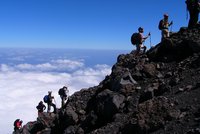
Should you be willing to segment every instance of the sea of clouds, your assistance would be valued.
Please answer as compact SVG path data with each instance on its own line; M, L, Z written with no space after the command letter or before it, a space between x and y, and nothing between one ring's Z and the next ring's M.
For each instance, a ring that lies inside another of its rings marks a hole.
M39 102L48 91L52 91L52 95L56 98L54 102L59 109L61 101L58 94L58 90L64 86L68 86L69 91L70 95L77 91L81 89L90 87L98 85L105 77L105 76L110 74L112 65L120 52L111 53L111 52L107 52L107 56L110 54L110 61L108 61L108 57L104 59L93 55L90 55L89 51L81 54L82 55L74 54L70 53L71 51L66 52L62 50L51 50L53 49L43 51L39 49L38 50L24 49L4 49L0 51L0 99L1 97L0 106L0 134L8 134L12 133L13 129L13 123L15 119L19 118L23 120L23 124L25 124L29 121L35 121L37 117L37 111L36 107ZM98 60L95 59L100 59L101 64L98 64ZM101 56L102 51L99 53ZM95 55L98 55L97 51Z

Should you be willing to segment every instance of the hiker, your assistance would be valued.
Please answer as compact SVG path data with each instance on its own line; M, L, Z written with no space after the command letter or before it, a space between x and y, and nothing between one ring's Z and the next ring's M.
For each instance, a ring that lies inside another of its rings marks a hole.
M62 108L65 104L65 101L67 101L68 97L69 90L68 89L66 86L63 86L63 88L59 89L58 94L60 95L61 99L61 106Z
M16 119L14 122L14 130L15 134L20 134L22 131L22 125L23 121L19 119Z
M161 41L166 38L170 36L169 33L169 25L170 27L173 23L173 22L172 20L169 24L168 19L169 18L168 14L164 14L163 16L165 17L161 20L160 19L159 26L159 30L161 30L161 34L162 38L161 36Z
M43 103L43 101L40 101L38 105L37 107L36 105L36 107L38 111L38 116L42 113L43 113L46 108L46 107Z
M150 31L149 34L147 36L143 36L144 30L142 27L139 27L138 29L138 33L139 37L138 35L139 41L136 45L136 55L140 53L141 49L143 49L143 53L147 52L146 51L146 47L143 43L150 35Z
M51 105L54 109L53 113L56 113L56 106L52 101L54 98L54 96L52 96L52 91L48 91L48 95L47 106L47 112L48 114L51 110Z
M188 28L192 28L196 26L198 24L198 20L200 7L200 1L198 0L186 0L185 2L187 6L187 10L189 11L190 19L189 18Z

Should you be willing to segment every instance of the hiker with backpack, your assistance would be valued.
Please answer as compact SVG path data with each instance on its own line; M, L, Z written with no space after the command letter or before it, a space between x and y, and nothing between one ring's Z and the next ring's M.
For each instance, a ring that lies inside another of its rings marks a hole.
M42 115L40 114L43 113L46 108L46 107L43 103L43 101L40 101L38 105L37 107L36 105L36 107L38 111L38 116Z
M134 45L136 45L136 54L137 56L140 52L142 48L143 49L143 53L147 52L146 51L146 46L143 44L146 39L151 35L149 31L149 34L147 36L143 36L144 31L145 30L141 27L138 28L138 33L133 33L131 37L131 43Z
M169 33L169 25L170 27L173 23L173 22L172 20L169 24L168 19L169 18L168 14L164 14L163 16L165 17L159 21L159 26L158 27L160 31L161 29L161 34L162 38L161 36L161 41L170 36Z
M198 20L200 8L200 0L186 0L185 2L187 6L187 10L189 11L190 19L189 18L188 28L192 28L196 26L198 24Z
M15 134L19 134L22 133L23 129L22 131L22 125L23 121L19 119L16 119L14 122L14 132Z
M68 89L66 86L63 86L63 88L59 89L58 94L60 95L61 99L61 106L62 108L65 104L65 101L67 101L68 97L69 90Z
M54 109L53 113L56 113L56 105L52 102L54 98L54 96L52 96L52 91L48 91L48 95L45 95L43 99L46 104L47 102L47 112L48 114L51 110L51 105Z

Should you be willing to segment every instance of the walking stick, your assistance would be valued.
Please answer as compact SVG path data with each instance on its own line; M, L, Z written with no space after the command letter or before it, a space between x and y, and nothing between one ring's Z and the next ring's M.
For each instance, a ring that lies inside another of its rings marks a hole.
M170 27L170 31L172 34L172 29L173 23Z
M151 33L150 36L150 47L152 47L151 38Z
M54 99L55 105L57 105L55 98Z

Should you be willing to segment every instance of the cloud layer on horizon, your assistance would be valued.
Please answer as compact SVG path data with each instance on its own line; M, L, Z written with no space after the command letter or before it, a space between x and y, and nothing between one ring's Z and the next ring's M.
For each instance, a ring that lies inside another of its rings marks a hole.
M58 95L58 91L62 86L67 85L70 91L70 95L79 90L85 88L91 87L97 85L104 79L106 75L110 74L111 70L111 67L107 65L96 65L92 67L88 67L84 64L84 60L78 60L60 59L55 60L51 60L51 61L38 64L23 63L12 65L4 63L0 64L0 91L1 89L0 96L2 101L0 103L0 124L1 128L0 133L11 133L13 130L13 123L16 118L20 118L24 121L24 125L28 121L32 121L36 120L37 116L37 109L35 108L39 101L41 101L44 95L50 90L52 91L56 101L57 106L60 107L60 99Z

